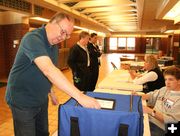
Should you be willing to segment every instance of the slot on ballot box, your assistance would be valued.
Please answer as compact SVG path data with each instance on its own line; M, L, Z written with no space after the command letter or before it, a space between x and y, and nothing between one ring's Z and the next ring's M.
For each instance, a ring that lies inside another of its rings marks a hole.
M139 96L126 95L112 94L104 93L88 92L87 95L96 98L102 107L102 109L94 109L84 108L81 106L72 98L64 104L59 106L58 132L58 136L143 136L143 114L141 97Z
M108 99L95 97L95 98L99 103L101 107L101 109L114 110L115 104L115 100L113 99Z

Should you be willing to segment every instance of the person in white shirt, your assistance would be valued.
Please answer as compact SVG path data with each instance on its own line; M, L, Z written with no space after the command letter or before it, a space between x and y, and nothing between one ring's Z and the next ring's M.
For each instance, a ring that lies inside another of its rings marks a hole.
M134 83L136 84L143 85L143 92L146 93L151 92L149 91L154 91L155 89L159 89L164 86L165 86L164 78L162 73L158 65L157 60L154 56L155 55L145 55L145 58L144 69L148 71L146 72L145 73L140 75L138 74L133 70L129 70L130 75L133 80Z

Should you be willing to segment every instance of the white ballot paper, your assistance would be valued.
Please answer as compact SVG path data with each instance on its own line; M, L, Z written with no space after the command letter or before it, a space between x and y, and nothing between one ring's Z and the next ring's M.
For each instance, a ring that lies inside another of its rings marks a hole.
M101 109L106 109L113 110L114 108L115 102L116 101L112 99L108 99L98 98L96 96L96 99L99 103L101 107Z

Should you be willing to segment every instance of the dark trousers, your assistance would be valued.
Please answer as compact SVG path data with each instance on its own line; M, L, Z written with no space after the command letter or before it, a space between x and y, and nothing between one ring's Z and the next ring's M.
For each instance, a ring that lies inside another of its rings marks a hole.
M47 102L41 106L40 107L32 108L20 108L16 106L10 105L11 111L12 111L14 127L14 132L15 136L49 136L48 125L48 99Z
M151 122L150 121L150 126L151 136L165 136L165 131L163 130L162 129Z
M94 91L95 89L98 78L99 74L99 65L97 66L95 66L91 68L91 72L90 85L90 90Z
M79 90L87 92L88 91L93 91L90 86L91 86L90 82L91 78L91 73L90 68L86 68L84 71L78 72L80 71L76 72L77 74L78 79L79 77L79 81L77 83L74 79L74 84ZM75 79L75 77L72 78Z

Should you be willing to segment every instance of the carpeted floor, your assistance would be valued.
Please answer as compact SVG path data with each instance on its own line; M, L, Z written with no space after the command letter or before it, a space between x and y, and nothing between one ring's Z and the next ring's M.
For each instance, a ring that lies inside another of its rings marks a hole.
M0 87L3 87L7 85L7 83L5 82L0 82Z

